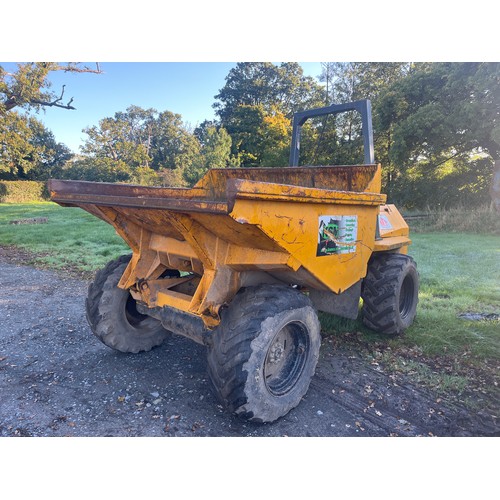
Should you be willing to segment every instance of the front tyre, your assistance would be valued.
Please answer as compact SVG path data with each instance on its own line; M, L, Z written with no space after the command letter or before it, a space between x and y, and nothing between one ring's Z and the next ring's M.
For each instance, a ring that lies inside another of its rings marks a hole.
M289 287L273 285L247 288L240 291L222 316L221 324L213 333L213 343L209 349L208 360L208 371L216 393L225 408L246 420L256 422L271 422L283 416L296 406L307 392L317 364L321 340L318 317L308 297L300 292Z
M159 345L168 337L169 332L162 327L161 322L153 318L139 313L136 307L136 302L128 291L122 289L117 286L130 259L131 255L126 255L108 263L103 269L97 272L94 282L90 284L86 301L86 313L88 322L94 335L107 346L122 352L131 353L136 353L150 350L154 347Z
M362 296L363 300L363 322L369 328L380 333L391 335L399 335L412 324L416 315L418 300L419 278L415 262L411 257L401 254L390 253L388 254L374 255L368 266L367 275L363 282Z

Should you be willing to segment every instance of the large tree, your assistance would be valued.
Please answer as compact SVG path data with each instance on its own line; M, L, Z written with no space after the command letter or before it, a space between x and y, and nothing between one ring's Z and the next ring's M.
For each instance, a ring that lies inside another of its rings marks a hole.
M192 184L208 168L222 165L216 161L217 157L230 147L230 139L225 131L220 130L212 137L209 133L201 144L199 138L184 125L181 115L167 111L159 112L154 109L144 109L137 106L130 106L125 112L118 112L112 117L102 118L97 126L90 127L84 130L88 136L81 150L86 158L73 166L72 170L80 177L87 173L90 180L111 180L115 171L118 180L150 184L181 185L187 183Z
M87 135L85 142L81 149L84 155L96 158L106 158L112 161L121 161L133 168L143 166L147 166L150 160L148 153L147 145L143 131L137 131L135 116L137 109L135 106L130 113L115 113L115 117L107 117L100 120L97 126L89 127L83 130Z
M231 147L232 141L230 136L226 130L222 127L218 128L209 122L205 121L194 131L194 135L198 139L200 146L200 153L198 157L184 168L182 172L183 178L189 185L193 185L210 169L215 168L238 167L240 164L239 159L231 155Z
M10 111L0 119L0 178L15 179L45 180L51 176L58 175L66 161L72 157L71 151L63 144L56 141L54 135L36 118Z
M229 73L224 86L215 97L216 101L213 106L222 123L225 124L226 120L232 115L237 107L242 105L249 106L261 106L265 113L278 111L291 118L295 112L311 107L316 107L321 101L322 89L313 77L304 76L302 67L298 63L292 62L282 63L278 66L268 62L239 62Z
M415 70L406 78L388 89L380 103L380 125L385 128L394 125L394 145L392 151L392 158L404 167L423 158L440 161L451 156L478 150L485 152L494 159L500 158L500 63L474 63L437 63L416 65Z
M148 121L149 145L149 154L151 158L151 167L156 170L183 168L194 162L200 153L200 145L193 133L184 123L181 115L166 110L155 115Z
M395 173L394 189L398 192L408 191L408 176L412 173L414 183L426 183L436 188L427 200L436 202L440 200L445 204L444 191L437 188L440 179L447 174L464 196L468 192L475 193L468 189L471 175L477 179L481 176L483 180L474 184L484 185L492 176L492 165L500 165L500 63L469 62L465 63L435 63L415 64L407 77L388 88L380 99L377 111L379 130L390 131L392 140L390 159L398 169ZM478 201L483 199L479 196L474 196ZM464 180L460 186L459 178Z
M39 121L29 114L32 110L36 112L46 107L55 107L74 110L73 99L65 97L65 85L53 92L51 87L50 74L57 71L84 73L102 73L99 65L91 67L76 63L33 62L29 63L18 63L15 69L6 69L0 65L0 176L4 178L35 179L43 180L51 176L60 175L64 164L72 155L69 149L63 144L56 141L54 135Z
M283 166L287 165L291 131L291 119L296 111L322 106L322 88L316 80L303 74L303 70L298 63L288 62L277 65L267 62L240 62L229 72L224 86L215 97L216 101L214 107L222 125L227 129L232 139L232 153L241 159L242 166Z
M84 129L87 137L81 149L84 155L71 165L66 173L66 176L87 180L112 182L117 181L141 182L146 184L155 183L155 172L150 168L151 158L149 153L150 141L150 122L154 120L157 113L154 109L143 109L137 106L131 106L124 112L117 112L114 116L101 119L97 125Z

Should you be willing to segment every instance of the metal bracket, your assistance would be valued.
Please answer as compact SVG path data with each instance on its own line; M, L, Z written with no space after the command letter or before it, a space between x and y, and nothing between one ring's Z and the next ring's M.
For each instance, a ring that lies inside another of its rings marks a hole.
M337 294L329 291L322 291L314 289L309 290L309 296L314 306L318 310L350 319L356 319L358 315L358 309L361 292L361 285L362 281L360 280L349 288L341 293Z
M290 154L290 166L299 166L300 138L301 128L307 119L314 117L332 114L337 114L348 111L357 111L361 114L362 120L362 132L364 144L364 160L365 164L374 164L374 148L371 109L371 101L367 99L341 104L299 112L294 114L293 123L291 151Z

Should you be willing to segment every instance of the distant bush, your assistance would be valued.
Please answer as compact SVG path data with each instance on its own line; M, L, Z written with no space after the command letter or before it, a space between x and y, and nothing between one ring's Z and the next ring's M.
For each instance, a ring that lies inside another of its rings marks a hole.
M45 182L37 181L0 181L0 203L21 203L41 201L45 201L49 200L49 194Z
M500 235L500 219L499 214L490 207L486 205L482 207L476 207L470 208L464 207L446 210L429 210L424 212L403 214L409 217L407 221L410 227L410 231L418 233L437 232L446 232L478 234Z

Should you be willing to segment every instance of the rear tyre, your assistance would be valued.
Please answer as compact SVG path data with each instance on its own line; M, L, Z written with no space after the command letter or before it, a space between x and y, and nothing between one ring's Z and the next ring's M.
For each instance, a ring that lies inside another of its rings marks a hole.
M216 393L225 408L246 420L257 422L271 422L281 417L297 406L308 389L318 361L321 338L318 317L308 297L300 292L289 287L272 285L263 287L251 287L241 290L233 300L227 310L223 311L221 324L213 333L213 344L209 347L208 360L208 371Z
M367 275L363 282L362 296L363 300L363 322L369 328L383 334L392 335L399 335L412 324L416 315L418 300L419 277L415 262L411 257L401 254L380 254L373 257L368 266Z
M162 343L170 333L162 327L161 322L153 318L139 313L136 307L136 302L128 291L117 287L119 281L132 256L126 255L108 263L102 270L97 272L94 282L90 284L86 301L86 316L92 331L97 338L107 346L122 352L133 353L148 351Z

